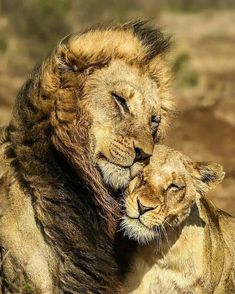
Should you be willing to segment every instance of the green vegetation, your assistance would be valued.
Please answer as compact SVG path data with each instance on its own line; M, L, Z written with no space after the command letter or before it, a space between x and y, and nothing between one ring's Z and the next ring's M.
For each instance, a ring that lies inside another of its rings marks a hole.
M25 41L27 41L33 45L28 47L29 53L33 57L43 55L51 49L60 38L70 32L70 28L67 22L66 15L69 9L69 1L65 0L23 0L25 1L14 0L8 1L0 0L0 5L4 14L9 20L11 30L20 38L24 38Z
M224 9L235 8L235 1L233 0L164 0L160 1L156 1L159 2L162 9L173 11L187 12L191 12L200 11L206 9Z
M25 0L23 1L11 0L12 5L14 5L14 9L9 14L12 22L17 23L14 27L16 31L20 34L24 36L32 36L42 41L47 41L53 39L55 35L59 34L64 35L68 28L66 24L65 15L69 7L67 0Z
M235 0L128 0L40 0L0 0L0 52L6 54L7 66L9 69L20 75L26 73L31 69L32 65L40 61L55 45L62 37L71 32L80 30L92 24L112 21L116 22L139 18L158 20L163 10L178 11L199 11L205 9L230 8L235 6ZM198 80L197 73L190 68L191 64L189 58L183 55L177 56L177 60L175 60L174 69L182 83L191 86L197 85ZM14 55L15 51L20 58L16 59Z
M176 57L173 63L172 68L174 74L176 78L178 87L184 86L185 87L192 87L197 85L199 81L199 77L197 72L192 68L190 61L190 57L188 53L182 52L184 53L181 53L177 56Z
M85 0L83 1L77 1L78 14L80 22L91 23L94 21L96 22L100 22L114 20L122 21L127 19L130 14L141 9L139 1L133 0L126 1L124 0L104 0L100 1L94 0Z
M4 52L3 53L7 51L8 43L7 45L7 40L5 36L1 36L0 39L0 52Z

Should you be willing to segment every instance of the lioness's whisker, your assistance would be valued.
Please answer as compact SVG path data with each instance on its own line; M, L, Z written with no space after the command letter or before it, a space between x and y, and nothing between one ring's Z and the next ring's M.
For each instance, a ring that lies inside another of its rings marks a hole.
M162 228L163 233L165 236L166 240L169 246L169 242L166 230L164 225L164 221L161 226Z

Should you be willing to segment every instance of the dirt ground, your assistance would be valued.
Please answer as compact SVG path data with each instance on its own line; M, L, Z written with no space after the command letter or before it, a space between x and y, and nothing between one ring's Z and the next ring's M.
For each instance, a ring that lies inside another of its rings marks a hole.
M187 52L190 56L191 67L195 70L199 78L199 82L196 86L189 88L185 87L181 88L177 86L177 79L175 82L175 91L173 91L177 105L178 113L172 122L167 141L171 146L184 152L196 160L206 160L217 161L223 165L226 173L226 177L221 185L209 195L216 205L235 216L235 28L234 26L235 12L222 12L216 13L208 12L188 15L174 15L170 14L164 15L161 20L163 25L170 31L175 33L174 39L178 45L176 52Z
M234 24L235 12L206 12L191 14L181 14L163 13L157 21L160 25L169 32L174 35L175 45L172 56L172 63L175 68L177 64L177 72L172 91L177 105L178 112L172 121L166 142L175 148L184 152L196 160L213 160L222 164L226 172L226 176L223 182L217 189L210 193L210 197L216 205L235 216L235 29ZM9 120L14 99L18 90L26 78L26 74L33 65L33 60L29 62L24 54L24 46L11 39L12 49L0 59L0 125L6 124ZM22 62L21 71L8 70L8 65L12 58L16 58L18 62ZM30 63L26 68L24 62Z

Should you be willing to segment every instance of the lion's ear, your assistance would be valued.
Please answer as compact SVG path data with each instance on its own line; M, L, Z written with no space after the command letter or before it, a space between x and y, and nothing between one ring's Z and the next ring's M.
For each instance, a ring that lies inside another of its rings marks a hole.
M216 187L223 179L225 175L225 171L224 173L223 168L220 164L213 162L195 162L194 165L193 172L193 176L195 184L197 190L202 193L206 193L207 191Z

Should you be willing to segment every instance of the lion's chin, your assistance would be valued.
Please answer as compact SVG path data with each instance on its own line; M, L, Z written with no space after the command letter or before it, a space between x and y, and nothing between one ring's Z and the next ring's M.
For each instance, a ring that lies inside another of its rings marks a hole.
M126 187L129 182L131 178L130 168L126 168L119 166L103 160L98 162L99 169L100 169L105 183L112 188L116 190Z
M155 240L158 236L157 232L148 228L141 223L138 219L134 219L127 216L124 216L122 220L121 225L122 230L124 230L124 235L128 237L129 239L133 239L138 242L138 243L143 245L148 244Z
M103 178L104 181L107 185L116 190L123 188L125 188L129 183L132 178L136 176L138 172L140 172L143 168L143 164L137 163L135 164L131 167L122 167L105 160L99 160L97 163L100 170L102 174Z

